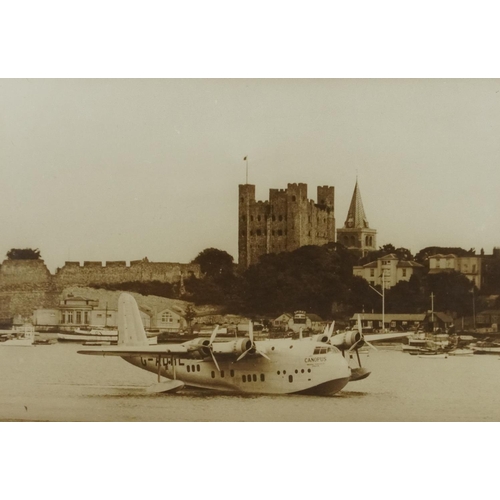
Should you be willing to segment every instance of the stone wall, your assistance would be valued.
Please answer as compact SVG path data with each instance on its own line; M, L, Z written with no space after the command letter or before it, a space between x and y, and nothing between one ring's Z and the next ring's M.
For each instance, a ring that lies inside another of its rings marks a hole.
M66 287L75 286L86 286L94 284L114 284L131 281L158 281L168 283L175 283L191 275L200 277L201 273L198 264L190 264L150 262L146 259L133 261L128 266L125 261L101 262L84 262L82 266L77 262L68 262L53 275L49 271L43 260L5 260L0 267L0 323L19 315L28 318L36 308L53 308L58 306L61 293Z

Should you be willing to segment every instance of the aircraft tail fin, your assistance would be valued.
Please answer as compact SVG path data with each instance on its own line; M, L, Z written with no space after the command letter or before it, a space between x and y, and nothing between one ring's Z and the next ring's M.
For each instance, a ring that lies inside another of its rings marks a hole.
M132 295L126 293L122 293L119 298L118 305L118 345L127 346L149 346L136 300Z

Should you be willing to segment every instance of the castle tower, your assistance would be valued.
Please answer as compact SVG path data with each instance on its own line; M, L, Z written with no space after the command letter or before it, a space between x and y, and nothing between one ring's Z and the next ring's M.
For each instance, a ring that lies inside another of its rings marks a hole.
M334 187L328 186L320 186L317 191L318 195L317 203L307 198L307 185L302 183L296 184L288 184L286 189L270 189L269 196L269 201L255 201L255 185L239 185L238 261L240 269L245 269L259 261L259 257L266 254L292 251L304 245L321 245L335 241L334 194Z
M356 253L361 257L366 255L368 252L376 250L376 230L370 228L365 213L361 197L358 181L356 179L356 183L345 223L343 228L337 230L337 241L342 244L350 250Z

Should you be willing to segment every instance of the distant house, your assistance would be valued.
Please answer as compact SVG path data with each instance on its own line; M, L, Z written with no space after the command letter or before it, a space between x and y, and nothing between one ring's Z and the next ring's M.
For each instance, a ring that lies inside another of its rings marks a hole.
M161 331L170 332L177 332L187 327L186 320L178 313L170 309L166 308L158 313L156 316L155 327Z
M482 283L482 260L481 256L471 255L459 257L454 254L438 254L428 257L429 274L434 274L438 273L455 271L463 274L480 290Z
M289 313L284 313L272 321L273 327L276 329L283 330L287 330L290 320L293 320L293 315Z
M423 272L424 266L416 262L400 260L396 254L389 254L362 266L353 266L353 275L364 278L372 287L381 286L384 282L384 288L388 289L394 286L401 281L409 281L414 273Z
M421 313L417 314L385 314L384 316L385 330L404 331L416 330L422 327L424 323L426 315L425 313ZM348 320L351 328L357 326L358 318L358 314L360 317L363 330L367 332L382 331L382 313L356 313Z
M444 332L448 331L451 326L453 326L454 322L453 318L447 314L442 312L427 312L424 324L424 329L427 331L438 331L440 330Z
M60 301L59 310L60 316L59 321L61 325L78 326L90 326L92 323L91 314L93 310L99 306L99 302L100 301L70 294Z
M498 327L500 320L500 309L490 309L481 312L476 315L476 325L481 328L495 328L498 332Z
M429 313L405 314L385 314L384 318L385 330L394 331L415 331L420 329L428 331L433 331L439 329L446 332L453 324L453 318L445 313L439 312ZM349 321L351 328L357 326L358 314L361 319L362 328L366 332L382 331L382 313L356 313L351 317Z
M284 313L274 320L273 323L274 328L282 330L290 330L296 333L298 333L301 328L305 331L308 330L319 331L323 329L325 322L318 315L310 313L310 314L303 311L295 311L293 315L289 313Z

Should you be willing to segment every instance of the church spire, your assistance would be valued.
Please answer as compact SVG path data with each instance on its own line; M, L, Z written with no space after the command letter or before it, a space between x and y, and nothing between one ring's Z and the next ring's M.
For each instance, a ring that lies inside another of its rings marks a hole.
M354 228L358 229L365 228L369 228L369 226L365 213L361 197L358 181L356 176L356 183L350 205L344 227L347 228Z

